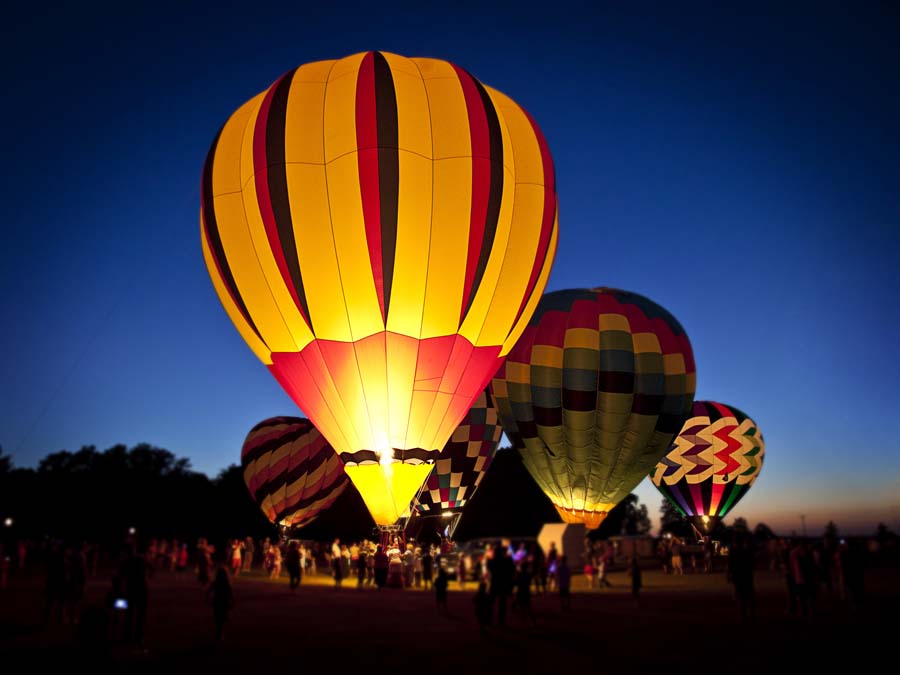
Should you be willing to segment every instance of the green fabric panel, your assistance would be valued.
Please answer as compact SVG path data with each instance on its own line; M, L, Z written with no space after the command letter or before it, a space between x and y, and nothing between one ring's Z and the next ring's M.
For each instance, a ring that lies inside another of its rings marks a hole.
M633 355L633 340L631 334L627 332L616 330L599 331L601 351L608 350L619 350Z

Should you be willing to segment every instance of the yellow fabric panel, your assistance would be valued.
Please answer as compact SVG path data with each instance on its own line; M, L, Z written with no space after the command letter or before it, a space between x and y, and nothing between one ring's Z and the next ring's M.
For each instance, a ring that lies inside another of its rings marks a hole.
M332 231L330 208L326 186L326 173L324 165L294 164L286 167L288 189L291 196L291 213L300 268L313 330L317 337L350 342L352 338Z
M246 221L242 195L231 193L214 198L216 216L223 248L238 289L252 319L269 349L276 352L297 351L298 346L285 321L269 287L269 283L258 260Z
M379 464L351 465L346 466L345 471L361 495L377 525L392 525L407 511L410 503L417 493L433 468L432 464L426 463L415 465L395 462L387 469Z
M516 319L518 310L526 291L533 267L539 241L544 200L544 188L540 186L516 184L515 189L515 208L512 214L512 220L504 255L492 255L484 276L482 286L470 311L466 317L460 332L468 337L469 320L477 321L479 311L483 317L483 327L479 333L469 338L477 346L503 344ZM500 272L493 284L489 279L492 264L496 264L496 269ZM500 236L500 225L498 225L498 235L494 251L502 240ZM507 192L504 188L504 201Z
M544 186L545 182L543 167L543 162L538 141L531 123L521 108L507 96L487 86L487 91L506 124L512 146L512 154L514 158L515 176L516 184L527 183ZM503 152L506 156L506 146Z
M519 339L524 331L533 315L546 287L552 267L552 262L555 256L558 239L558 215L557 215L548 248L547 261L540 272L530 299L528 300L518 321L503 345L499 355L502 357L507 355Z
M409 415L409 422L406 437L405 447L423 447L422 440L429 416L434 404L437 395L435 391L425 391L418 389L412 392L412 396Z
M549 345L543 345L537 344L532 347L531 362L531 366L543 366L555 368L562 368L564 352L563 348Z
M356 98L357 74L364 54L357 54L337 61L328 79L325 95L324 110L324 135L325 161L330 162L357 149L356 126Z
M212 189L214 195L237 192L241 190L244 180L242 176L241 153L246 126L251 118L255 119L255 114L261 104L264 92L251 99L235 111L228 120L222 130L217 143L212 172Z
M438 435L443 424L445 415L453 399L453 394L442 392L437 392L434 399L434 403L425 423L419 447L426 450L441 449L443 445L443 442L439 445L434 442Z
M385 59L390 67L393 79L396 82L398 75L403 76L403 75L415 77L421 81L421 75L415 63L410 58L390 52L380 51L380 53Z
M455 72L451 64L447 61L439 59L424 57L415 57L410 59L417 67L425 80L437 78L456 78Z
M506 366L506 381L519 384L526 384L530 383L530 363L520 363L512 361L507 361Z
M255 180L250 180L243 188L243 202L246 221L258 262L272 296L296 346L288 351L299 351L315 338L293 298L277 265L273 251L266 232L259 205Z
M424 83L417 68L411 60L393 54L383 53L391 70L396 98L398 122L398 144L400 149L415 153L426 158L432 158L432 135L429 105ZM403 189L401 172L401 195Z
M657 336L652 333L633 333L634 353L661 353L661 348Z
M361 52L336 60L328 76L328 80L329 84L335 80L348 75L355 75L358 71L360 65L364 57L369 52Z
M388 391L385 334L354 344L359 373L365 400L365 407L358 412L367 418L371 431L371 440L363 447L374 450L390 450L390 419L388 415Z
M285 164L298 163L324 163L324 128L323 124L325 92L325 82L298 82L298 78L308 66L303 66L295 74L288 96L285 126Z
M433 138L433 158L438 159L465 157L471 157L471 143L467 109L463 90L456 74L450 64L445 63L437 69L444 74L438 79L426 79L424 83L428 98Z
M407 340L387 335L387 362L391 365L387 372L389 397L390 435L390 446L396 448L416 447L406 444L410 423L410 418L418 351L418 343L411 338Z
M584 348L600 351L600 345L599 334L597 330L585 328L570 328L566 330L564 337L564 348Z
M390 300L386 329L392 332L417 338L421 336L428 268L432 207L432 161L405 151L399 151L399 185L396 246Z
M673 353L663 355L664 367L664 373L667 375L685 374L686 367L683 355L679 353Z
M430 250L428 256L427 284L425 290L425 303L421 339L454 334L458 331L464 285L468 247L468 236L471 202L472 167L470 158L438 160L433 163L434 177L434 188Z
M325 60L302 65L295 73L293 81L295 84L300 82L325 83L336 61L334 60Z
M328 196L331 212L331 219L338 262L349 319L352 339L357 340L384 330L369 257L360 193L357 154L353 153L335 160L327 165ZM317 335L321 338L332 339L327 335Z
M215 290L226 312L241 336L257 357L267 365L272 365L271 352L259 338L244 318L219 275L214 261L208 246L205 234L201 233L201 243L204 260ZM203 219L201 212L201 225Z
M631 328L627 318L623 315L615 313L601 313L598 318L599 331L622 331L627 333L631 333Z
M262 511L271 522L275 516L274 509L272 503L272 499L271 495L266 495L260 507Z

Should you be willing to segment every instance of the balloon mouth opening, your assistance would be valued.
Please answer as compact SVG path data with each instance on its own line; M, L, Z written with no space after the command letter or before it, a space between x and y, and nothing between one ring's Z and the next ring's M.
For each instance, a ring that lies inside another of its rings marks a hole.
M608 510L591 510L562 507L558 505L554 505L557 511L564 522L570 524L583 524L587 529L592 530L598 528L606 518L609 512Z

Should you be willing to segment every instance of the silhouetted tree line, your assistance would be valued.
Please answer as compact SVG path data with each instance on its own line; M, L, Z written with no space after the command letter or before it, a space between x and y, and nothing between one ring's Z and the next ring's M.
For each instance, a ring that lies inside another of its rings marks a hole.
M71 541L84 540L101 543L121 541L133 526L142 538L175 538L193 543L201 535L214 540L251 535L257 537L274 536L275 530L252 501L246 488L239 466L230 466L213 479L191 469L189 459L177 458L171 451L145 444L129 447L117 445L100 452L94 446L86 446L75 452L63 451L53 453L44 458L36 469L14 467L10 457L0 452L0 517L13 519L12 527L5 527L7 537L38 539L49 537Z

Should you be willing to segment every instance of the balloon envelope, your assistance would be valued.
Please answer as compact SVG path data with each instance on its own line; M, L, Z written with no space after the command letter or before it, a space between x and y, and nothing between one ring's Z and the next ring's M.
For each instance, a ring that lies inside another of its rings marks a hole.
M732 406L710 401L694 401L690 415L668 451L650 474L651 481L670 502L701 532L708 533L715 527L716 523L730 511L750 488L760 473L765 452L765 443L757 424L743 412Z
M462 509L474 494L490 465L503 432L489 391L485 390L477 399L438 456L423 489L414 504L415 510L424 515L444 514Z
M271 522L288 527L301 527L312 521L320 513L332 505L349 484L342 462L324 438L307 419L292 417L275 417L260 422L249 432L241 451L241 463L245 482L252 497Z
M492 389L504 428L522 454L524 464L566 522L584 522L590 529L598 526L609 511L635 487L668 448L692 402L695 389L695 369L690 342L678 321L662 307L642 296L614 289L598 288L560 291L544 295L529 325L492 382Z
M396 456L393 449L439 452L522 332L545 287L555 253L558 229L555 178L547 143L533 119L509 97L481 83L463 69L444 61L369 52L300 66L240 107L226 122L209 151L202 177L201 240L205 262L220 301L243 338L346 462L348 472L379 523L391 522L407 507L430 470L419 453Z

